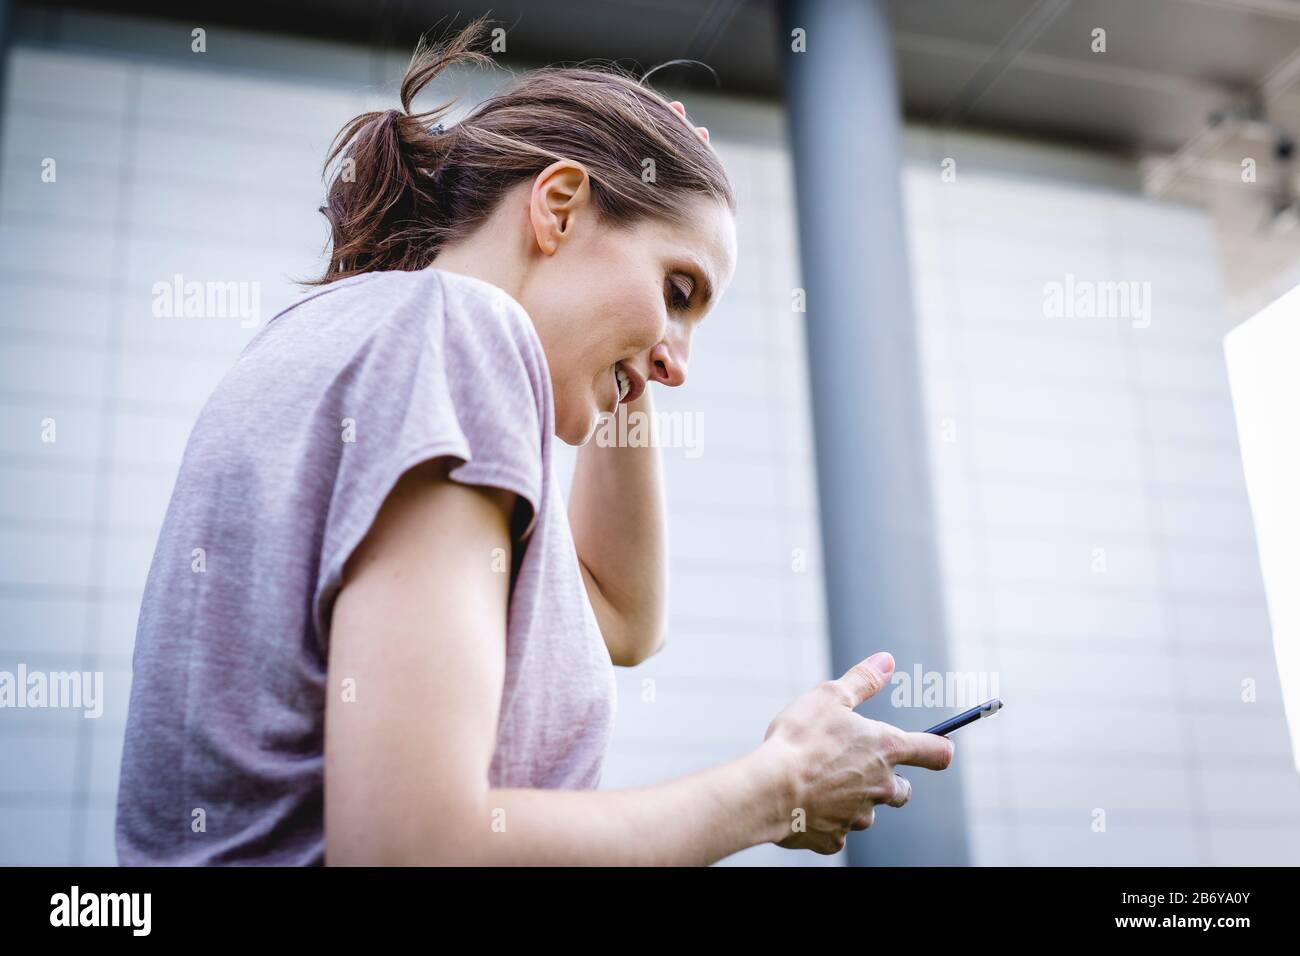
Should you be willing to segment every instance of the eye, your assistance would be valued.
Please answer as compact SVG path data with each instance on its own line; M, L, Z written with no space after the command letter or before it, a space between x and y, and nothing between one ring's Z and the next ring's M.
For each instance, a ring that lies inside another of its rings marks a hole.
M666 284L671 308L680 311L686 311L689 306L690 296L693 290L693 284L686 280L678 278L669 278Z

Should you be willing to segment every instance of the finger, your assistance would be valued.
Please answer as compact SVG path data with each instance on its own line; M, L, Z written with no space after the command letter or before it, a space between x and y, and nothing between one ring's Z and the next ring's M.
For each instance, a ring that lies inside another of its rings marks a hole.
M879 691L894 668L894 662L892 656L886 652L879 652L855 665L839 679L833 682L845 696L847 705L852 709L860 705Z
M884 802L889 806L897 808L903 807L909 801L912 791L910 781L898 774L894 774L894 780L895 788L893 796Z
M684 118L686 114L684 103L675 100L670 102L670 107L679 113Z
M896 755L895 764L904 764L934 770L944 770L950 765L954 752L954 745L946 737L920 732L900 732L896 742Z
M701 126L697 127L697 131L706 142L709 141L709 133L706 127Z
M872 806L855 820L851 826L851 830L858 831L870 828L874 822L874 806Z

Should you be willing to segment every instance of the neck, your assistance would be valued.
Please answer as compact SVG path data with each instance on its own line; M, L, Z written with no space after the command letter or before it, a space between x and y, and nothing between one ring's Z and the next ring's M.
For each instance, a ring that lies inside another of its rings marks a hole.
M516 238L497 215L492 217L469 237L453 245L445 246L429 264L433 267L484 281L503 289L518 301L523 302L526 272L521 251L516 248Z

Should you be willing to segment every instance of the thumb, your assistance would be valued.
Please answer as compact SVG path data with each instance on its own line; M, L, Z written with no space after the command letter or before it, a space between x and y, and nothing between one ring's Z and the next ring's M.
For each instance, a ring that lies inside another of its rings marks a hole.
M850 709L855 708L876 694L886 683L895 665L891 654L881 651L855 665L835 682L845 693L848 699Z

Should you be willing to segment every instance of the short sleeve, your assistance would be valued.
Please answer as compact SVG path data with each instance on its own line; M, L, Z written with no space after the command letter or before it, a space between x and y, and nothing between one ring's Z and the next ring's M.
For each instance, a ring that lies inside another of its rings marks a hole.
M517 495L516 540L524 543L533 532L542 503L546 423L549 418L549 386L540 344L525 312L503 293L498 297L476 287L467 295L459 284L449 289L432 269L373 285L369 291L374 304L393 316L380 324L338 376L323 404L333 410L326 422L343 422L345 431L323 535L319 580L313 610L322 645L327 647L329 619L347 561L368 532L386 498L401 476L423 462L442 457L458 459L448 474L460 483L505 489ZM353 434L346 435L347 420L352 419Z

